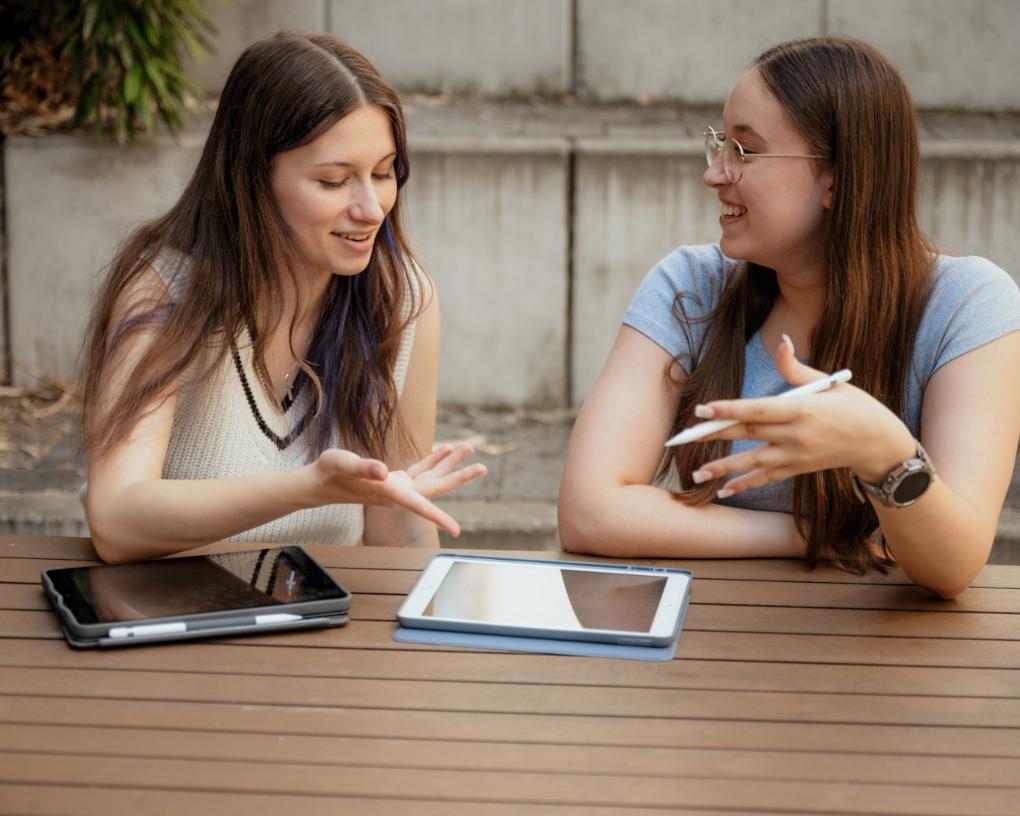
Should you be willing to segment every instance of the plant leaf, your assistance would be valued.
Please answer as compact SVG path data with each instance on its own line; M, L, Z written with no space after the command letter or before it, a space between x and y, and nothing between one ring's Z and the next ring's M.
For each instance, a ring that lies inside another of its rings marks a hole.
M123 97L125 102L129 104L133 102L137 96L140 88L143 76L140 64L135 63L125 75L123 86Z
M98 17L99 7L97 0L86 0L83 2L84 12L82 27L82 38L88 40L92 33Z

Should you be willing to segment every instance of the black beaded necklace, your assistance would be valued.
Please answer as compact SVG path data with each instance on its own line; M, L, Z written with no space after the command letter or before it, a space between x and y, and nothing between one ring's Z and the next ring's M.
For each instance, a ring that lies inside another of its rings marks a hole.
M265 436L276 445L279 450L284 450L302 434L312 413L311 407L286 436L282 437L275 433L264 420L258 408L254 395L244 371L242 362L236 347L232 347L232 358L250 409L256 424ZM282 409L285 415L293 405L307 378L302 371L281 403Z

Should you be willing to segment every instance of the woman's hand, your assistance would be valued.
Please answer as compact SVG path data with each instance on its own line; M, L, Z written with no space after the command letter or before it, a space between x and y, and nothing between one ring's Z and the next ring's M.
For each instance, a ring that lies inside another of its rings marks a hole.
M458 470L454 469L474 451L466 446L441 446L417 463L402 471L391 471L379 460L362 458L349 451L334 449L324 451L310 467L317 484L314 493L318 503L354 503L386 507L402 507L438 525L454 536L459 536L460 528L456 521L430 501L486 473L485 465L475 464Z
M722 498L801 474L839 467L852 468L864 481L879 482L894 465L916 453L913 438L906 426L887 408L865 392L849 384L838 384L822 393L800 397L715 401L696 408L696 415L703 419L736 419L739 423L708 438L763 440L765 445L704 464L692 476L699 483L734 473L743 474L730 480L718 494ZM777 368L792 387L802 385L827 375L798 362L792 343L785 334L776 355Z

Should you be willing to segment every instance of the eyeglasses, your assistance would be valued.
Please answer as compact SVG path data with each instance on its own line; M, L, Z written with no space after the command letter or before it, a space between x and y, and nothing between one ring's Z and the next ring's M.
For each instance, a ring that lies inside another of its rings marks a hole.
M730 183L737 183L741 178L745 161L749 159L766 158L790 158L823 159L823 156L799 154L761 153L752 152L748 154L740 143L732 138L727 138L724 132L716 131L711 126L704 132L705 142L705 155L708 166L712 167L717 157L722 156L724 174Z

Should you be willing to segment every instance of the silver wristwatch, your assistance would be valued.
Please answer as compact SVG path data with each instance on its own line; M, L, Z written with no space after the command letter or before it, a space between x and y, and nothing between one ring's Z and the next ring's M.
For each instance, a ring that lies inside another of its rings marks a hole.
M863 481L855 473L851 473L855 495L862 502L866 501L864 493L869 494L886 506L895 507L904 507L913 504L927 491L935 476L935 469L922 445L915 439L916 455L895 466L880 483L876 484Z

